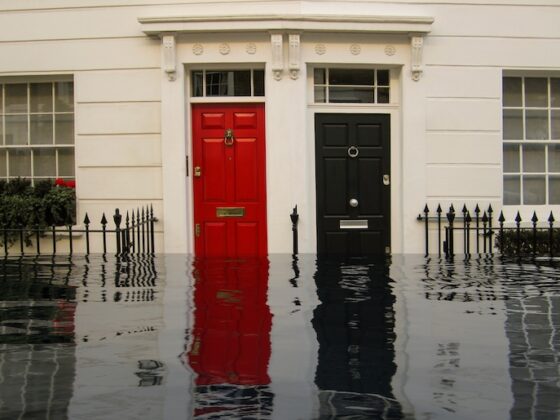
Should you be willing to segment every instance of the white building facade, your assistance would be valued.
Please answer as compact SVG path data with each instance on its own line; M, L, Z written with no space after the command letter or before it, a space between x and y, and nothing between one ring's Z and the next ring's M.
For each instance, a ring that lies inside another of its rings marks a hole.
M267 253L292 252L291 214L295 205L299 214L299 253L315 253L326 243L338 243L339 233L326 234L329 215L344 213L335 223L342 233L361 229L349 212L369 206L367 226L377 226L364 241L381 241L382 250L394 253L419 253L424 251L423 225L415 219L425 205L490 205L510 218L519 208L527 221L535 209L541 221L560 205L560 53L560 4L555 0L431 0L279 1L79 0L50 0L19 2L0 0L0 83L2 87L0 177L75 177L79 219L116 207L128 209L151 203L159 220L156 250L168 253L197 253L201 205L196 196L209 198L208 187L198 190L199 178L218 171L204 159L215 149L197 149L197 139L215 138L199 131L224 106L248 115L255 105L265 117L259 128L265 147L247 154L261 160L260 169L237 176L255 180L255 194L264 195L262 226L252 222L234 228L241 237L259 231ZM224 134L225 147L216 153L224 159L239 159L252 134ZM363 143L358 134L380 125L383 145ZM340 126L353 127L350 143L337 144ZM233 219L229 204L221 204L227 220ZM382 194L381 208L367 198ZM203 119L200 128L194 122L197 109ZM343 157L328 154L337 147L343 150ZM203 222L202 235L214 233ZM370 150L384 150L380 155L368 155ZM252 167L239 160L237 168ZM236 144L228 149L228 137ZM216 220L210 222L218 233Z

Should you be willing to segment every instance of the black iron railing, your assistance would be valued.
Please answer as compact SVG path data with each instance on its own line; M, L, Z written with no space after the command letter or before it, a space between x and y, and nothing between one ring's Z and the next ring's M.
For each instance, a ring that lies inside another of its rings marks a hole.
M494 219L494 211L490 205L484 210L477 204L471 213L465 204L458 213L452 204L445 214L440 204L433 213L427 205L416 219L424 223L425 247L425 254L429 255L437 251L438 255L452 256L459 253L466 255L477 254L486 254L491 255L495 252L505 255L522 256L537 256L546 255L552 257L557 254L560 245L556 239L560 233L560 229L554 226L555 219L551 211L545 223L540 225L536 212L533 212L530 225L521 226L523 221L518 210L515 218L508 222L501 211L496 223Z
M91 220L86 212L83 222L84 228L77 229L73 225L41 227L0 227L0 242L6 256L19 249L21 255L33 253L38 255L42 253L41 244L47 243L50 235L51 248L49 254L58 254L61 250L58 241L62 238L67 238L67 244L64 252L70 255L74 254L75 235L83 236L83 242L85 242L85 255L94 252L107 254L110 242L114 241L114 248L116 255L131 254L151 254L155 253L154 225L157 220L151 205L126 212L124 218L117 207L112 218L115 227L111 227L104 212L100 220L100 227L96 229L91 227ZM94 235L101 236L101 248L92 251L91 240Z

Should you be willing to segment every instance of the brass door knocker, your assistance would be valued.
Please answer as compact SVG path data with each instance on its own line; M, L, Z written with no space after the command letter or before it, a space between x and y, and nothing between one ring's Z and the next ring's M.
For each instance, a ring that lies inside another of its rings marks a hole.
M230 128L228 129L226 129L224 136L224 141L225 145L229 147L233 146L234 140L233 130Z

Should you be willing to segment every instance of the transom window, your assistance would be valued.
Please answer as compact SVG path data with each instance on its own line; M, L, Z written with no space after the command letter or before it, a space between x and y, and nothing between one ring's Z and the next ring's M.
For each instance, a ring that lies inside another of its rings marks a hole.
M0 83L0 179L7 179L19 177L30 179L33 183L41 179L63 178L67 180L73 180L75 175L74 164L74 104L73 85L72 81Z
M531 205L560 204L560 78L550 77L503 77L503 160L504 182L504 205Z
M314 68L314 103L377 103L384 104L390 102L390 83L389 70L371 69L352 69L330 68Z
M195 70L191 72L192 88L192 97L198 97L251 96L264 96L264 70L250 69L252 70Z

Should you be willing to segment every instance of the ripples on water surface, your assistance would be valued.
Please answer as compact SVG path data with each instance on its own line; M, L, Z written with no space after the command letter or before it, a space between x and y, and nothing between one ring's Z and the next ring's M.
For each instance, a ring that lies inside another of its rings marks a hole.
M488 258L449 261L412 256L393 256L390 261L351 261L317 260L312 254L294 258L279 254L263 260L195 260L179 255L136 256L126 260L100 256L7 258L0 263L0 419L191 419L271 418L276 419L402 419L560 419L560 273L555 261L519 262Z

